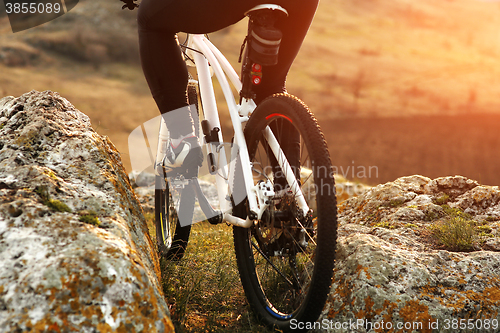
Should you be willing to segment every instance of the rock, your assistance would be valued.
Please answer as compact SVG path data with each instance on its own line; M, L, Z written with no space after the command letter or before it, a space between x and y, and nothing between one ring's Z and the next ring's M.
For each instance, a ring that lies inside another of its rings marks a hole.
M432 180L421 176L412 176L398 179L392 182L377 186L358 196L339 204L339 233L334 280L330 295L316 331L331 332L483 332L486 323L490 327L489 331L499 331L500 311L500 194L498 187L484 186L464 177L444 177ZM461 219L473 225L478 235L472 252L461 252L451 251L432 238L432 227L454 218ZM460 330L460 320L469 324L469 319L474 327Z
M334 175L335 181L337 203L340 203L348 199L359 195L365 192L371 188L370 186L360 183L356 183L348 180L344 177L340 175L336 174Z
M77 332L172 332L173 328L161 289L158 259L148 232L140 205L130 185L118 152L108 138L98 135L91 127L89 118L56 93L32 91L17 98L7 97L0 100L0 331L5 332Z
M483 215L492 218L500 219L500 192L497 186L477 186L464 195L459 196L455 202L449 205L453 207L458 207L462 209L467 213L478 215Z
M147 188L154 188L155 182L155 175L152 173L142 172L140 173L136 171L133 171L128 175L130 180L133 187L134 188L140 187Z

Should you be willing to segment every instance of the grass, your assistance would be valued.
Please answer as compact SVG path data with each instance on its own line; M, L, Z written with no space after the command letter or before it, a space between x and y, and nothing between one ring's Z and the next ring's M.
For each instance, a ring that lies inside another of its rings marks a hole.
M127 171L131 171L131 166L128 143L128 137L134 128L158 115L157 108L146 84L142 70L138 67L125 64L104 64L100 70L95 70L91 65L83 63L73 63L58 59L57 64L49 65L35 69L31 67L22 68L5 66L0 63L0 70L4 75L0 79L0 98L9 95L17 97L33 89L40 91L50 90L58 92L78 109L90 117L93 127L99 134L109 136L120 152Z
M44 202L44 204L54 211L59 212L71 212L71 209L64 203L59 200L53 199L48 199L48 200Z
M206 222L201 222L193 225L186 254L178 263L161 259L160 263L162 274L162 285L165 298L169 308L176 332L273 332L257 321L250 309L240 282L233 245L232 228L224 224L213 226ZM150 232L154 240L155 235L153 214L147 214L146 218Z
M101 222L98 218L97 215L98 214L94 211L82 211L78 213L80 214L80 216L79 221L96 226L99 226Z
M474 221L458 216L454 216L445 220L439 221L429 227L434 237L447 249L451 251L464 252L473 251L478 238L478 234L474 227Z
M59 200L53 199L51 199L46 186L39 186L33 191L36 193L40 196L41 202L52 210L58 212L71 212L71 209L64 203Z
M449 200L450 199L449 195L445 194L443 194L443 195L436 199L435 202L438 205L442 205L446 204Z
M375 224L373 227L377 227L389 229L396 229L397 227L389 222L387 221L382 221L380 222Z
M431 225L427 228L436 241L447 250L461 252L468 252L476 250L479 246L480 242L486 237L492 237L488 234L493 230L488 225L481 225L476 221L471 218L473 217L459 208L453 208L446 204L441 205L446 216L444 218ZM444 202L449 201L447 197L439 202Z

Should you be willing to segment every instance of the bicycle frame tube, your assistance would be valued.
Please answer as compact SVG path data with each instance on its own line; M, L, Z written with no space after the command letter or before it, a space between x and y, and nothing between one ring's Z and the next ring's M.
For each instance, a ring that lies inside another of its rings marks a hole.
M264 136L276 158L276 159L282 170L284 170L285 176L291 190L295 195L299 207L303 212L304 216L306 216L309 210L307 203L303 195L302 191L293 171L285 155L279 145L278 140L277 140L269 126L267 126L265 130Z
M209 122L211 126L220 128L220 124L214 92L210 74L208 62L201 54L195 53L194 55L195 63L197 68L201 99L205 117ZM227 196L225 175L227 175L226 168L224 164L221 172L223 172L224 177L218 173L216 175L216 184L220 206L221 211L227 211L229 207L226 197ZM212 144L208 144L208 153L213 152L217 148ZM222 133L218 132L218 138L219 142L223 142ZM221 158L226 160L225 152L223 149L221 152Z
M218 115L213 87L209 73L208 62L210 63L213 69L223 91L228 107L234 131L235 141L236 146L240 148L239 155L243 170L243 177L249 203L251 209L258 206L254 190L250 161L236 102L228 81L226 75L228 75L236 89L241 89L241 83L236 73L229 63L217 49L202 35L192 35L192 43L193 47L203 53L203 56L197 52L193 54L197 68L203 107L205 115L211 126L220 128L220 121ZM228 194L228 184L221 185L227 181L218 175L216 181L218 189L219 199L226 206L220 208L227 212L229 203L226 198ZM219 151L224 155L220 156L224 163L228 163L223 149ZM223 143L221 131L219 132L219 141ZM224 164L224 174L228 175L226 164ZM235 156L231 156L231 160L235 160Z
M229 111L234 131L234 137L236 145L239 149L239 155L242 165L244 182L250 210L260 219L265 207L260 207L257 200L258 188L254 185L252 169L241 122L247 121L256 104L252 101L245 101L238 107L228 80L228 76L236 91L240 91L242 86L240 79L231 65L218 49L203 35L189 35L188 46L196 51L190 52L197 69L202 104L205 116L212 128L216 127L220 128L220 124L214 91L209 68L209 62L213 69L222 89ZM222 175L218 172L216 176L216 182L221 211L230 213L230 203L227 199L229 186L232 182L233 172L228 174L227 161L224 149L219 149L220 158L223 162ZM291 169L273 133L269 128L266 132L266 138L272 147L277 160L281 162L283 170ZM306 214L309 209L295 177L291 176L286 179L298 197L299 206ZM254 223L250 219L244 220L224 212L223 217L226 222L243 227L249 227ZM218 150L218 144L208 144L208 150ZM231 161L235 160L236 149L231 149ZM219 142L223 142L222 134L219 130ZM293 172L287 173L293 176Z

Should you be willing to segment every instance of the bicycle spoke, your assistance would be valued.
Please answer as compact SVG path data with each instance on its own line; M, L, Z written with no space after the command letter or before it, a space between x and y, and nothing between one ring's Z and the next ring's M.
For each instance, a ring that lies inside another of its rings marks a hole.
M289 260L289 264L291 268L292 272L292 275L295 282L294 286L296 290L301 290L303 289L301 283L300 284L300 279L297 273L298 270L297 265L295 258L296 257L290 257Z
M292 282L275 266L272 262L262 251L252 240L252 245L259 253L271 266L277 273L281 275L286 282L291 286L293 287L294 286Z

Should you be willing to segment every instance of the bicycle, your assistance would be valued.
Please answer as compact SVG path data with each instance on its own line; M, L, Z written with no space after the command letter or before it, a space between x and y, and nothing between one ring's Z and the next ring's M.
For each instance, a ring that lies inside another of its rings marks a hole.
M249 22L248 35L242 47L242 81L219 50L203 35L189 35L182 46L186 60L195 64L198 77L196 81L191 78L188 93L191 104L198 106L198 87L203 113L201 124L203 143L206 147L208 168L215 178L220 208L216 209L211 206L201 190L197 179L186 180L182 174L168 177L164 174L155 178L155 213L157 241L161 255L167 259L180 260L183 256L188 243L191 225L181 226L178 212L193 209L196 196L202 210L211 224L225 223L232 225L237 264L245 294L254 312L267 325L284 330L289 330L292 322L315 322L319 316L328 296L332 280L337 232L337 216L335 191L332 167L326 142L316 120L305 104L295 97L286 93L270 96L257 106L253 101L252 86L266 79L262 75L262 64L253 59L259 59L265 63L275 61L276 45L275 41L257 40L254 32L261 26L273 26L273 21L286 17L287 11L278 5L260 5L248 11ZM229 109L234 135L230 143L224 143L215 97L210 68L212 68L219 82ZM270 47L271 51L255 54L260 48L254 43L263 43L259 47ZM239 104L233 94L229 81L240 94ZM172 193L181 191L180 203L174 200Z

